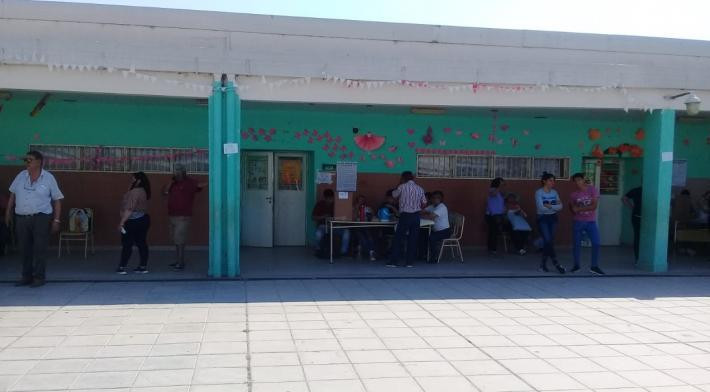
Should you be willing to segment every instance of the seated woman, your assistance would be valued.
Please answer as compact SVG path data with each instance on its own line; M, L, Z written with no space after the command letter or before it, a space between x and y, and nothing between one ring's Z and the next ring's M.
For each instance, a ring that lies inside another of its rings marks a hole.
M422 213L422 217L433 220L434 224L428 240L429 255L427 257L427 261L434 262L439 253L439 243L443 240L451 236L451 229L449 223L448 209L443 202L443 192L439 191L433 191L431 197L431 208L425 209Z
M526 247L528 235L532 231L531 227L526 220L527 215L518 202L516 195L512 194L508 194L506 198L506 216L512 227L511 238L517 252L521 255L525 255L527 252Z
M374 240L371 229L366 228L357 228L355 234L360 246L360 250L369 256L370 261L376 261L374 246ZM373 209L367 205L365 196L359 195L356 199L356 201L353 207L353 221L371 221L373 217Z

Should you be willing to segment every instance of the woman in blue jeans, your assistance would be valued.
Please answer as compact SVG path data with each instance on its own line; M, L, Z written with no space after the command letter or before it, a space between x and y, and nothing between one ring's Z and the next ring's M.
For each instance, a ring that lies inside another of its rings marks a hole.
M535 196L537 211L537 221L539 230L544 242L543 249L542 258L539 270L542 272L549 272L547 265L547 260L551 259L554 267L561 274L565 273L565 268L559 265L554 247L555 233L558 222L558 212L564 207L556 190L553 189L555 184L555 176L546 172L541 176L542 187L536 191Z

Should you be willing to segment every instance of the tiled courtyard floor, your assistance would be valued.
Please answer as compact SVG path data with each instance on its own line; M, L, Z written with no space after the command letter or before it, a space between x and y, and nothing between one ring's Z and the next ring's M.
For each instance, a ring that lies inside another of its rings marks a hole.
M710 277L586 277L578 278L381 279L53 283L37 289L0 285L0 390L19 391L54 390L172 392L308 391L312 392L481 391L710 391Z

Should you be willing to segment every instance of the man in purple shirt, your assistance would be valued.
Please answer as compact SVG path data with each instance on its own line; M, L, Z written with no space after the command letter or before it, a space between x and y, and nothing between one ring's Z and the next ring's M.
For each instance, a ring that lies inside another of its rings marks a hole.
M401 254L401 250L405 237L407 238L406 267L412 267L417 251L417 243L420 225L420 213L423 207L427 205L424 190L414 182L414 174L410 171L406 171L402 173L400 184L393 192L393 196L399 199L399 217L392 246L391 257L388 267L395 267L399 266L399 259Z
M599 268L598 263L600 241L600 237L598 227L596 223L596 213L599 195L597 189L593 186L588 184L583 173L575 173L572 178L578 189L571 193L569 206L574 215L573 238L574 243L573 248L574 266L570 272L574 273L580 269L580 262L581 244L584 232L586 233L591 242L592 248L592 256L590 272L597 275L604 275L605 273Z

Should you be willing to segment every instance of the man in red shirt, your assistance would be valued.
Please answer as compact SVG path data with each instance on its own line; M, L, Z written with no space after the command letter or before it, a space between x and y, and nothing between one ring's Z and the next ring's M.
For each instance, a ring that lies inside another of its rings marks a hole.
M193 206L195 195L203 189L206 185L205 183L198 183L193 179L188 177L185 166L177 163L174 167L174 175L170 184L164 187L163 194L168 198L168 211L171 235L176 248L176 262L169 265L177 271L182 271L185 267L185 246L189 230L190 223L193 211Z

